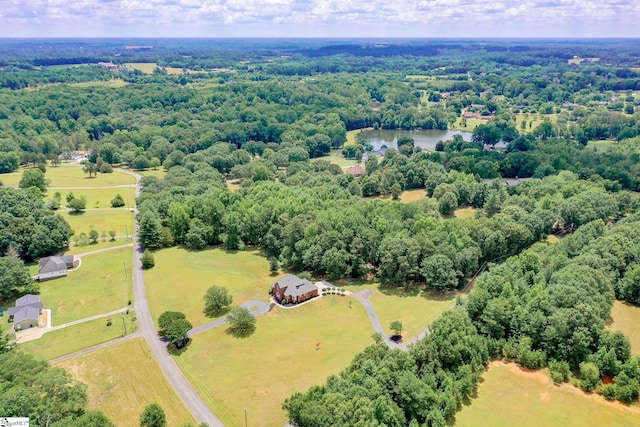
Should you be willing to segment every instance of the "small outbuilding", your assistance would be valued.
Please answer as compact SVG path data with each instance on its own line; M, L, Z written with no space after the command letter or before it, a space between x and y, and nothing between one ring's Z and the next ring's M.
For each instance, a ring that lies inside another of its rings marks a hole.
M360 177L364 172L364 168L360 165L356 165L349 167L346 171L347 173L352 175L355 177Z
M41 258L39 264L39 271L36 277L36 281L42 281L54 279L60 277L64 277L68 274L68 269L74 267L74 258L72 254L68 256L53 256Z
M292 274L288 274L276 280L271 287L271 291L275 299L282 304L297 304L318 296L318 290L317 286L308 280L300 278Z

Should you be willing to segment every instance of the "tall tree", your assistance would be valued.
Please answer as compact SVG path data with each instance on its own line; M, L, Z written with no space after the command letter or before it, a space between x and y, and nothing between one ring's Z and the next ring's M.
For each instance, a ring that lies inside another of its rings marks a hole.
M19 188L29 188L34 187L39 189L42 193L46 193L48 183L43 172L38 169L28 169L23 172L21 180L19 182Z
M232 297L226 288L214 285L208 288L204 296L205 306L203 312L209 317L215 317L224 313L232 303L233 299Z
M153 403L146 406L140 416L140 427L163 427L167 426L165 413L161 406L156 403Z

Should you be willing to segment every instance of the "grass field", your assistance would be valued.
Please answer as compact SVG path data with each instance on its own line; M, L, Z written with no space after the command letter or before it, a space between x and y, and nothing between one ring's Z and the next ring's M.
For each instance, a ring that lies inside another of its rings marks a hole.
M637 326L640 325L640 308L620 301L615 301L613 307L611 315L613 322L608 326L614 330L618 330L624 333L630 341L633 354L640 354L640 328Z
M189 320L195 326L201 325L211 320L202 313L204 306L203 297L207 289L213 285L226 287L233 297L233 304L238 305L250 300L259 300L268 301L269 297L268 293L270 285L276 278L270 275L267 259L258 251L248 251L228 252L219 248L195 252L179 248L167 248L154 253L155 267L144 272L150 309L154 320L164 311L171 310L184 312Z
M73 187L105 187L110 186L135 184L134 178L121 172L115 171L109 174L99 174L94 178L90 178L82 171L82 167L66 165L57 167L47 166L47 170L44 177L50 181L47 196L51 197L55 191L60 191L64 196L69 190L56 190L53 188L60 187L64 188ZM25 168L21 168L16 171L6 174L0 174L0 180L6 186L17 187Z
M556 244L560 242L560 238L552 234L547 236L546 241L551 244Z
M349 291L356 292L368 289L373 294L368 298L373 305L383 327L390 333L389 325L392 321L399 320L403 321L403 335L407 341L412 338L432 323L444 312L451 309L455 306L455 293L446 294L430 291L422 291L417 287L405 289L399 288L383 287L377 282L347 284L338 282L337 285ZM360 305L355 300L352 304Z
M399 197L398 201L404 203L408 203L416 201L424 197L427 197L426 191L423 189L414 189L408 190L402 192ZM393 201L392 196L388 195L389 196L370 196L365 199L369 200L380 200Z
M345 145L355 145L356 143L356 135L362 132L368 131L369 130L373 130L373 128L371 127L366 127L368 128L357 129L351 130L346 132L346 140Z
M119 88L128 85L128 83L121 79L110 79L112 80L102 81L100 80L84 82L74 83L70 83L69 86L80 87L100 87Z
M176 426L188 423L195 424L195 421L165 378L155 361L143 338L136 338L110 347L64 361L56 365L64 368L76 378L88 385L89 408L102 410L111 421L119 427L139 427L139 417L146 405L157 402L165 411L168 426Z
M132 248L128 247L90 256L83 257L81 266L76 270L70 271L67 277L44 282L40 284L41 297L45 308L52 308L52 324L57 325L108 312L125 307L132 296L131 264L132 260Z
M587 147L592 148L600 152L606 152L610 150L610 149L618 144L617 141L607 140L591 140L589 141L588 142Z
M167 172L164 168L160 167L161 168L153 169L149 169L141 171L137 171L135 172L143 176L154 176L160 179L163 179Z
M540 124L546 119L551 121L551 123L557 124L558 114L548 114L530 113L526 116L525 113L518 113L514 115L516 116L515 125L516 129L520 132L525 132L530 133ZM522 129L521 124L524 119L527 123L525 129Z
M114 209L112 210L90 210L78 214L70 212L60 212L60 214L70 225L76 236L83 232L88 234L91 229L95 229L99 233L113 231L119 236L125 236L127 233L132 234L134 225L134 213L126 209ZM75 242L74 236L70 241Z
M103 241L104 240L99 239L97 243L91 243L87 245L83 246L77 246L73 243L69 244L69 249L65 251L64 255L75 255L93 251L98 250L109 248L111 247L124 245L129 243L133 243L131 239L122 238L118 238L111 242L108 236L107 239Z
M19 345L20 349L26 352L48 360L87 348L130 334L136 330L135 312L124 315L117 315L112 317L112 325L107 327L107 319L100 319L61 329L46 333L42 338L24 343Z
M227 180L226 183L227 188L231 191L236 191L241 188L241 184L236 180Z
M187 350L175 359L199 393L225 425L234 426L244 425L244 408L247 412L248 426L281 426L286 423L285 413L281 408L283 401L295 391L304 392L311 386L324 383L328 375L337 373L346 367L353 357L367 345L373 343L371 338L372 330L363 308L355 303L349 309L347 297L325 297L292 310L277 309L258 317L256 332L248 338L238 339L226 334L224 327L215 328L195 336Z
M156 63L125 63L124 65L137 69L147 74L152 74L157 65Z
M488 426L497 427L537 427L541 426L554 427L573 427L594 426L623 427L640 426L640 410L637 406L627 407L616 403L608 402L598 395L588 395L570 385L554 386L546 372L525 372L513 364L494 362L491 366L478 390L478 397L472 400L470 406L463 407L462 411L457 414L455 427L464 427Z
M453 214L456 218L463 219L473 218L474 217L476 213L476 209L472 207L466 207L468 208L464 208L456 209Z
M481 124L486 124L487 122L486 120L472 119L466 119L466 124L464 127L462 124L462 119L460 118L459 117L453 127L454 130L456 130L472 132L475 128L476 127Z
M63 198L61 203L63 207L66 205L66 197L69 193L73 193L74 197L77 198L84 196L86 200L86 208L111 208L111 201L117 194L121 195L125 203L125 207L132 207L135 202L135 187L124 187L122 188L105 188L91 189L69 190L48 190L47 197L48 198L52 197L55 192L59 192Z

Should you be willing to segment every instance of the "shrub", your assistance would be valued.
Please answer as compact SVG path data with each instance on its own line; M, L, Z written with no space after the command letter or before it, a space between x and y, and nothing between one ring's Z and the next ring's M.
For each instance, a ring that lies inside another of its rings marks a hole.
M143 268L145 269L149 269L153 267L154 267L155 263L153 254L148 250L144 250L141 260Z
M114 208L118 208L124 206L125 206L125 202L120 194L117 194L111 201L111 206Z

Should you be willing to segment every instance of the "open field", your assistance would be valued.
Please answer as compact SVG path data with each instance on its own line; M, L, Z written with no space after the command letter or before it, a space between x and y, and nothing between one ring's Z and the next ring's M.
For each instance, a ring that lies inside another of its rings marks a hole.
M167 172L164 168L160 167L161 168L154 169L150 169L139 171L134 171L137 173L143 176L154 176L160 179L163 179Z
M426 190L422 189L414 189L408 190L402 192L399 197L398 201L404 203L408 203L416 201L424 197L427 197ZM392 196L388 195L389 196L372 196L365 198L368 200L380 200L393 201Z
M474 119L466 119L466 125L464 126L461 124L463 123L461 118L458 118L455 123L452 129L456 130L472 132L473 132L474 128L481 124L486 124L487 122L486 120Z
M139 70L147 74L152 74L157 66L157 63L128 63L124 65L126 65ZM164 67L168 75L178 75L184 72L182 68L179 68L167 66L168 67ZM187 73L198 74L203 74L207 72L205 71L185 70Z
M226 287L233 297L233 305L238 305L250 300L269 300L268 292L271 284L277 276L271 276L267 260L258 250L232 252L216 248L196 252L174 247L154 252L155 267L144 272L150 309L154 320L165 311L170 310L184 312L189 321L195 326L201 325L211 320L202 313L204 306L203 297L207 289L213 285Z
M633 354L640 354L640 328L637 326L640 325L640 308L624 302L619 301L615 301L613 307L611 315L613 322L608 326L612 329L621 331L630 341Z
M484 375L484 382L479 386L478 397L474 399L456 415L455 427L474 427L479 425L497 427L537 427L541 426L554 427L573 427L594 426L623 427L640 426L640 410L637 406L627 407L617 403L608 402L600 396L593 394L589 395L568 384L557 386L553 385L547 372L543 371L526 372L514 364L507 364L495 361Z
M341 153L340 153L336 156L331 158L330 161L331 163L336 164L342 168L345 168L359 164L357 163L359 162L355 159L347 159L343 157Z
M401 320L403 324L403 335L407 341L412 338L432 323L444 312L451 309L455 306L455 293L446 294L432 291L422 291L417 287L405 289L401 288L382 287L379 283L371 282L349 284L337 282L337 285L349 291L356 292L368 289L373 293L369 298L380 320L381 324L390 335L389 325L392 321ZM352 305L360 305L357 301L353 301Z
M227 180L226 183L227 188L231 191L236 191L241 188L241 183L237 180Z
M368 131L369 130L373 130L373 128L371 127L366 127L368 128L357 129L351 130L346 132L346 140L345 145L355 145L356 143L356 135L362 132Z
M348 307L349 298L336 296L318 299L312 303L289 310L277 308L267 314L257 317L257 331L249 338L239 339L226 334L223 326L196 335L187 350L175 359L199 393L225 425L234 426L244 425L244 409L247 410L248 426L281 426L287 422L285 413L281 408L283 401L293 393L306 391L310 386L325 383L327 375L336 374L347 366L354 356L367 345L373 343L371 337L372 331L364 309L357 302Z
M70 271L67 277L52 280L41 283L40 287L41 295L45 308L52 308L52 325L58 325L123 308L132 298L131 263L132 257L132 248L128 247L107 252L97 255L90 255L83 258L81 266L77 269Z
M120 236L125 236L127 233L132 234L134 225L134 213L127 209L112 209L108 210L90 210L82 213L60 212L60 214L70 225L76 236L83 232L88 234L91 229L95 229L99 233L113 231ZM76 241L72 236L71 241Z
M80 166L63 165L57 167L47 166L47 170L44 177L50 181L47 196L51 197L55 191L59 191L64 195L69 191L61 190L55 190L54 187L61 187L65 188L70 187L105 187L110 186L135 184L135 179L129 175L116 171L109 174L104 174L98 173L97 177L90 178L82 170ZM11 173L5 174L0 174L0 180L6 186L17 187L25 168L21 168Z
M468 207L466 208L460 208L455 210L453 214L456 218L463 219L473 218L475 216L476 210L476 209L472 207Z
M591 140L589 141L588 142L587 147L592 148L598 151L599 152L605 152L609 151L612 147L616 146L618 143L617 141L609 140Z
M530 114L522 113L518 113L514 115L516 118L514 126L519 132L523 132L530 133L540 124L546 119L555 124L558 118L558 114L550 114L528 113ZM521 126L523 120L527 122L526 126L523 130Z
M60 192L62 199L61 206L66 207L66 195L73 192L74 197L77 198L84 196L86 200L86 208L111 208L111 201L117 194L121 195L125 203L125 207L133 207L135 200L135 187L124 187L122 188L103 188L91 189L69 190L48 190L47 197L50 198L56 192Z
M164 376L154 359L143 338L135 338L113 346L61 362L56 365L64 368L76 378L88 385L89 408L102 410L111 421L119 427L139 427L139 417L146 405L156 402L164 409L168 426L177 426L186 423L195 423L195 421Z
M80 87L98 87L119 88L128 85L128 83L121 79L110 79L112 80L103 81L99 80L86 82L70 83L69 86Z
M68 354L124 336L133 332L137 329L134 312L123 315L117 315L112 317L112 325L107 327L107 319L99 319L89 322L49 332L39 339L20 344L19 348L25 352L33 354L46 360L50 360L54 358Z
M99 239L97 243L91 243L87 245L83 246L76 246L73 242L69 245L69 249L63 253L66 255L73 255L82 254L88 252L110 248L115 246L119 246L127 244L132 243L131 238L127 239L123 237L124 238L118 238L111 242L109 236L105 240ZM100 233L103 231L101 229Z
M551 234L547 236L546 241L551 244L556 244L560 242L560 238L559 238L556 236Z

